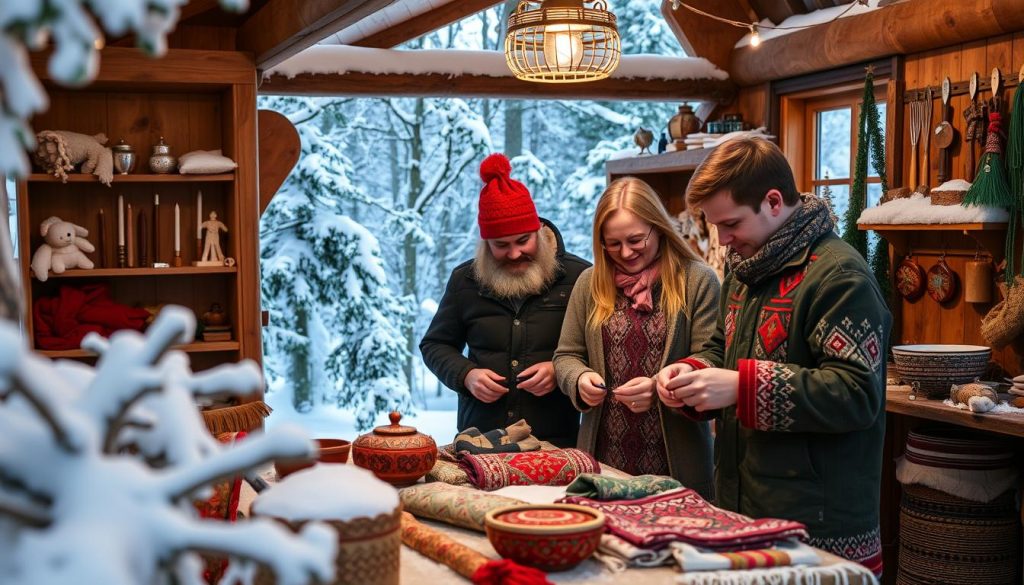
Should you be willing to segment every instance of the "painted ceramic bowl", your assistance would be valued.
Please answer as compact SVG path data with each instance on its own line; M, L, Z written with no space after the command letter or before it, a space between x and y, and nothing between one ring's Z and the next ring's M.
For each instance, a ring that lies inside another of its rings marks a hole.
M906 345L892 347L895 365L900 378L904 384L917 384L920 391L924 392L928 398L948 398L951 385L968 383L977 379L985 373L991 354L991 349L983 346L942 344L931 345Z
M318 462L331 463L347 463L351 442L343 439L318 439L319 455L315 458L280 459L274 462L279 479L297 471L311 467Z
M433 468L438 452L436 444L430 436L417 432L415 428L399 424L402 415L397 412L392 412L388 415L392 424L376 427L373 432L362 435L356 439L352 447L353 460L355 464L371 471L380 479L396 486L405 486L416 482Z
M599 510L575 504L523 504L498 508L488 512L485 517L485 529L492 546L502 557L549 572L568 570L574 567L594 553L598 546L605 524L605 515Z

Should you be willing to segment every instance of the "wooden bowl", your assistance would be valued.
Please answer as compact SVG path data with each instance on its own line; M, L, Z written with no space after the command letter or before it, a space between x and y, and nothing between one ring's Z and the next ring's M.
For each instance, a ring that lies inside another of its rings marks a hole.
M319 446L319 454L315 459L311 458L280 459L275 461L275 469L280 479L297 471L311 467L318 462L343 464L347 462L351 445L350 441L342 439L316 439Z
M942 344L931 345L910 345L894 346L892 349L896 368L900 378L905 384L912 384L916 382L928 398L948 398L951 385L971 382L979 378L986 370L991 354L991 349L983 346Z
M497 508L485 514L485 529L492 546L502 557L549 572L568 570L574 567L594 553L598 546L605 524L605 515L599 510L575 504L523 504Z

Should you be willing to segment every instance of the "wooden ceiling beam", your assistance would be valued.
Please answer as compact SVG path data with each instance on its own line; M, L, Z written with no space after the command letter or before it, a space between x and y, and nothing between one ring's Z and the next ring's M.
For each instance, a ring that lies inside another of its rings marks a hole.
M330 35L393 3L396 0L271 0L243 23L238 32L238 50L253 52L259 70L266 70L316 43Z
M449 24L498 4L502 0L452 0L445 4L431 8L428 12L413 16L403 22L399 22L351 43L351 45L372 48L391 48L443 27Z
M688 55L692 57L703 57L721 69L727 70L735 44L747 33L746 29L723 23L695 13L681 6L673 11L671 0L662 0L661 11L671 29ZM684 0L688 5L717 16L743 22L749 21L749 3L738 0Z
M723 104L731 102L736 94L735 84L728 80L706 79L666 79L610 78L594 82L561 84L525 82L511 76L505 77L467 74L453 77L447 74L377 74L361 72L349 72L342 74L315 74L303 73L291 78L278 74L271 75L260 84L259 93L267 95L397 97L473 97L527 99L564 99L677 101L705 101Z
M959 0L928 0L900 3L762 41L760 47L741 47L734 51L728 70L736 83L745 86L826 70L892 55L915 53L1024 30L1024 11L1019 0L976 0L970 3Z

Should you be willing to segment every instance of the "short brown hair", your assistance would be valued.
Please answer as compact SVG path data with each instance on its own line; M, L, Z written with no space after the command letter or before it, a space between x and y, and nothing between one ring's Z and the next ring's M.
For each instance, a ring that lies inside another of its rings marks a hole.
M776 189L782 193L784 204L792 206L798 203L800 197L791 168L783 153L774 143L762 138L746 137L726 141L711 152L695 171L687 187L686 200L688 208L699 207L703 201L723 190L728 190L736 205L747 205L757 212L767 190Z

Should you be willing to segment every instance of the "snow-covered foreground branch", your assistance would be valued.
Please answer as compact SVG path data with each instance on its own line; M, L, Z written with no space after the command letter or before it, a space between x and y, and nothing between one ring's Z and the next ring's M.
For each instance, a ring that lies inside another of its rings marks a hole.
M251 583L251 563L265 564L274 571L278 583L294 585L330 580L333 570L337 536L324 524L309 524L297 535L268 519L230 523L199 519L190 501L217 480L230 477L280 457L310 456L315 448L299 429L284 427L244 440L234 447L225 447L209 435L193 400L198 394L247 394L262 387L262 379L254 363L227 365L193 375L186 354L168 348L191 337L195 326L193 313L180 307L166 307L144 336L135 332L118 332L109 340L91 339L87 345L100 353L95 369L72 362L54 362L27 351L16 327L0 321L0 427L5 431L0 446L0 544L0 573L14 582L44 585L100 583L107 585L147 585L167 582L170 574L183 583L201 583L203 566L196 553L213 552L232 557L233 573Z

